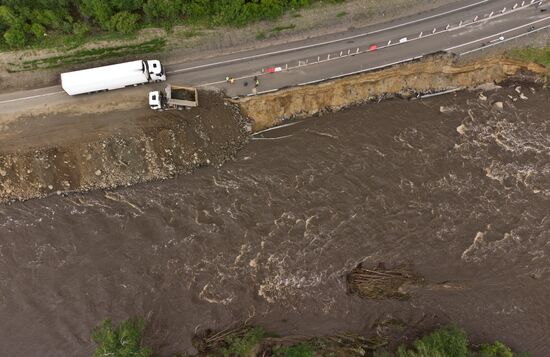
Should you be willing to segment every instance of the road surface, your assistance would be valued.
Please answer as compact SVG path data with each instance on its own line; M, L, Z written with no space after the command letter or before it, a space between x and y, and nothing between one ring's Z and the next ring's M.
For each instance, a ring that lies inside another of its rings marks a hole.
M317 38L207 59L175 64L166 67L168 82L201 87L213 87L224 88L230 96L250 95L253 87L253 77L258 76L260 83L258 93L271 91L288 86L305 84L377 68L405 61L438 51L447 51L459 54L467 54L504 43L512 39L523 37L527 39L529 35L550 29L550 7L546 3L537 1L491 0L462 0L429 12L378 25ZM112 100L113 92L71 97L64 93L60 85L0 95L0 112L5 114L32 113L40 108L56 106L76 108L95 102L100 103ZM147 91L162 88L165 84L150 84L134 88L119 90L139 100L147 101ZM236 79L234 84L225 83L226 75ZM533 25L535 30L526 32Z

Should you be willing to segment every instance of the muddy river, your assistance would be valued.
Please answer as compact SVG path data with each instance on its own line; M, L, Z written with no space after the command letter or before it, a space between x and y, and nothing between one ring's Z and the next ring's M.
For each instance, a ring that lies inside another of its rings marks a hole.
M197 328L220 328L245 319L281 334L321 334L348 331L368 332L378 320L393 317L417 326L453 322L463 327L475 341L501 340L517 349L545 357L550 349L550 243L550 91L523 85L520 94L512 87L478 96L478 92L453 94L416 101L392 100L356 107L271 131L252 141L231 161L219 168L204 168L176 179L110 191L54 197L0 206L0 356L89 356L95 348L90 341L90 330L107 316L119 320L136 314L147 318L147 341L164 356L191 349L190 337ZM360 262L410 263L430 283L454 281L454 289L417 289L409 301L367 301L347 295L343 275Z

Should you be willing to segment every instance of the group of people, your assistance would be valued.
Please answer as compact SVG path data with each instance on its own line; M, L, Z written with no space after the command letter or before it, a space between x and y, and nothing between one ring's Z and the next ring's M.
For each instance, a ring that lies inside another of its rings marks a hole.
M230 84L234 84L235 80L235 78L230 76L226 76L225 78L226 82ZM254 79L254 88L256 88L259 86L260 82L257 76L255 76ZM244 86L248 86L248 82L246 81L242 84L244 84Z

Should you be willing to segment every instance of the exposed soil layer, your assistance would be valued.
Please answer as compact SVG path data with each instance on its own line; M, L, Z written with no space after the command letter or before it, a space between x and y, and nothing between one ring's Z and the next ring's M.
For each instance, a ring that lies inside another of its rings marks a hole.
M542 80L543 76L550 76L550 69L539 65L510 59L499 56L460 61L454 55L436 54L425 58L420 61L396 65L390 68L364 73L313 85L294 87L267 94L243 98L238 101L245 113L254 119L254 130L260 130L277 125L290 118L307 117L329 111L335 111L347 106L371 100L378 100L396 95L410 97L416 94L458 88L474 87L485 83L500 82L512 76L524 77L533 80Z
M115 101L99 106L100 98L91 98L87 108L98 111L94 114L78 115L72 112L76 108L46 108L46 114L9 121L0 129L0 201L41 197L54 193L106 188L168 178L206 164L218 164L234 154L246 140L249 127L246 117L253 119L252 129L256 131L277 125L290 118L312 116L367 101L378 100L395 96L412 97L417 94L461 87L471 87L512 78L520 78L542 82L550 72L542 66L498 57L483 58L478 60L458 61L453 55L437 54L422 60L319 84L285 89L277 92L230 101L217 94L201 90L199 97L200 107L188 111L156 113L146 108L123 110L135 104L135 97L127 95L125 100Z
M97 115L79 116L57 116L53 125L41 129L41 118L32 118L11 123L4 131L11 132L11 137L0 145L0 200L36 198L67 191L83 191L91 189L107 188L169 178L189 171L196 167L209 164L218 165L235 154L247 139L247 121L241 115L237 106L227 102L217 93L203 91L199 94L208 105L186 111L157 112L137 110L116 113L123 118ZM51 136L59 138L51 145Z

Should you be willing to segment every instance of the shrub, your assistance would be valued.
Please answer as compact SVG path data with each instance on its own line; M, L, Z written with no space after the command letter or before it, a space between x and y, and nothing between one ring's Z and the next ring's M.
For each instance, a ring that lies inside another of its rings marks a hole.
M5 6L0 6L0 22L7 25L13 26L17 24L18 20L14 13L9 7Z
M90 29L88 25L84 23L80 22L78 22L73 25L73 34L80 38L82 38L89 33Z
M4 34L3 36L6 43L9 47L14 48L18 48L23 47L26 43L26 37L24 31L19 27L10 27Z
M39 39L43 37L46 31L45 27L38 23L33 23L30 28L31 31L36 38Z
M107 319L99 326L94 329L92 333L92 339L99 345L92 357L102 357L106 356L115 357L150 357L153 351L148 347L142 347L141 345L144 323L142 319L136 318L131 318L122 322L118 326L114 327L111 320Z
M162 21L167 22L171 24L175 22L178 17L181 13L182 7L182 0L148 0L143 6L143 10L145 14L149 21L158 22Z
M225 343L225 347L221 348L221 354L225 357L248 357L251 351L260 341L264 336L264 330L258 327L253 327L255 328L248 329L244 334L235 336L230 336L226 338Z
M449 327L436 330L430 334L414 342L414 349L407 349L403 346L400 346L397 351L397 357L437 357L441 356L450 357L465 357L469 356L468 340L464 331L455 327Z
M479 352L480 357L528 357L531 355L524 353L520 353L518 354L513 352L510 348L499 341L497 341L493 344L483 344L480 349L480 354Z
M129 34L134 32L138 27L139 14L130 13L126 11L122 11L115 14L110 20L109 29L113 31L116 31L123 34Z
M114 10L107 1L101 0L90 0L83 3L81 10L85 15L92 17L95 21L102 29L106 30L110 29L110 25Z

